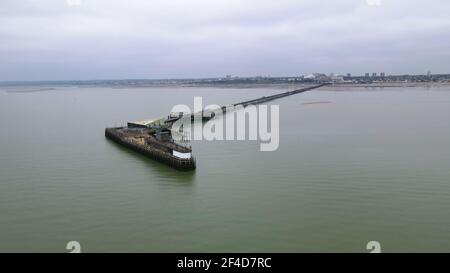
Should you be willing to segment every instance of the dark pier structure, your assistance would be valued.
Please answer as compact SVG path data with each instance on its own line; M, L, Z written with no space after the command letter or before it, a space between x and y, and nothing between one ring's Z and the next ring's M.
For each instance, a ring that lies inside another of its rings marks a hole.
M328 83L324 83L324 84L317 85L305 88L295 90L269 96L263 97L256 99L242 102L231 105L233 106L237 106L241 105L245 107L249 105L255 105L275 100L281 98L301 93L305 92L322 87L322 86L329 85ZM225 106L221 108L224 110L227 107Z
M196 160L192 155L192 148L173 141L171 128L173 123L180 118L189 118L194 121L194 117L199 117L203 122L214 118L214 112L206 111L201 112L188 115L178 114L174 116L170 115L167 119L160 119L147 121L133 122L129 122L127 127L105 128L105 134L106 138L167 165L176 169L188 171L196 169ZM312 90L328 84L318 85L291 91L242 102L227 106L221 107L222 111L233 110L233 107L240 106L256 105L292 95Z
M164 130L155 136L154 132L149 129L141 129L122 127L117 128L107 128L105 131L105 136L115 142L158 161L179 170L194 170L196 166L195 158L192 157L192 151L190 147L182 146L173 142L170 138L164 137L159 137Z
M221 107L222 112L224 113L228 110L229 111L233 111L235 107L240 106L245 107L251 105L255 105L264 103L285 97L305 92L313 90L331 84L329 83L324 83L322 84L316 85L300 89L263 97L255 99L237 103ZM215 111L203 111L201 112L195 113L187 115L182 115L168 119L166 122L169 124L172 124L176 121L181 118L185 118L190 116L191 120L194 120L195 117L197 117L203 121L207 121L215 117Z

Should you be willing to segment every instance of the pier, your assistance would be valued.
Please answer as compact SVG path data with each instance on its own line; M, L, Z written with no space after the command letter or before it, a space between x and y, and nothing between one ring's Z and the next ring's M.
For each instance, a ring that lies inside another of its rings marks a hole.
M224 114L227 110L233 110L234 107L241 106L246 107L250 105L256 105L268 102L285 97L305 92L313 90L331 84L329 83L324 83L322 84L316 85L291 91L281 93L269 96L265 96L260 98L255 99L236 103L234 104L223 106L222 105L221 109ZM193 120L197 117L203 121L207 121L215 117L215 112L211 110L207 111L203 111L185 115L181 115L177 117L172 117L166 120L166 123L170 126L176 121L182 118L189 118Z
M119 127L117 128L106 128L105 133L105 137L115 142L167 165L178 170L194 170L196 166L195 158L191 156L191 148L187 147L181 146L169 140L162 141L154 137L152 133L145 129L135 130L137 129L129 129L126 127ZM189 155L187 156L181 156L183 155Z
M324 83L324 84L317 85L305 88L295 90L269 96L263 97L256 99L233 104L234 107L239 106L241 105L245 107L249 105L255 105L264 103L278 99L289 96L309 91L328 85L328 83ZM222 109L226 109L225 105Z
M215 112L211 111L201 111L196 113L184 115L181 112L176 115L169 115L167 119L162 118L158 119L133 122L128 122L127 127L106 128L105 133L106 138L156 160L178 170L193 170L197 167L195 159L192 155L192 148L175 142L171 128L174 122L182 118L187 118L191 120L199 119L203 121L207 121L215 117ZM313 86L255 99L220 107L223 113L233 109L234 107L241 106L245 107L251 105L255 105L267 102L319 88L328 84L322 84Z

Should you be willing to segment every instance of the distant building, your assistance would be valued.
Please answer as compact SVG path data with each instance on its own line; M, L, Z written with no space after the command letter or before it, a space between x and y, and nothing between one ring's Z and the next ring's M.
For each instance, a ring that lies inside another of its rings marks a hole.
M370 75L370 73L365 73L365 77L368 78Z
M373 77L377 77L377 73L373 73L372 76Z
M380 76L384 78L385 76L385 72L381 72Z
M335 83L344 82L344 77L340 75L334 75L333 73L333 76L330 76L330 80Z
M330 77L329 77L324 74L318 73L315 73L304 76L304 80L318 82L325 82L330 80Z
M347 77L351 77L352 76L351 73L347 73Z

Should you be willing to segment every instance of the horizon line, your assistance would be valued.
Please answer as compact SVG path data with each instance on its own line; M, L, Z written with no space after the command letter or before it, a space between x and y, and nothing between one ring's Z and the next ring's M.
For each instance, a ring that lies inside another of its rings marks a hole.
M107 79L103 78L95 79L71 79L49 80L0 80L0 84L11 83L51 83L74 82L82 82L105 81L164 81L199 80L218 79L229 78L234 79L239 78L243 79L260 78L296 78L313 74L322 74L327 75L334 74L332 75L347 77L347 72L346 74L336 73L332 73L314 72L308 74L293 76L280 76L260 75L250 76L228 75L212 77L203 77L169 78L111 78ZM427 74L402 73L404 74L386 74L385 77L394 76L426 76ZM356 74L350 73L352 77L365 77L365 73L363 74ZM450 75L450 71L449 73L432 73L429 75ZM377 72L377 77L379 77L381 73ZM372 73L376 72L370 72L370 77L372 77Z

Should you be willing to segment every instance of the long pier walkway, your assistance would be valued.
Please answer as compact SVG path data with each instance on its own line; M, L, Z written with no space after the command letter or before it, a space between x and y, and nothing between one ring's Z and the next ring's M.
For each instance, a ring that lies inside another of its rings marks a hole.
M255 105L260 104L278 99L289 96L309 91L322 87L330 83L326 83L295 90L268 96L246 101L224 106L220 107L224 113L228 110L233 110L236 106L241 106L245 107L249 105ZM189 118L193 121L196 117L204 121L212 119L215 115L214 110L208 110L204 111L198 112L185 115L166 119L166 124L172 125L176 121L182 117L185 118Z
M249 105L254 105L263 103L278 99L280 98L289 96L305 92L322 87L322 86L329 85L328 83L324 83L324 84L317 85L305 88L295 90L282 93L273 95L271 96L263 97L256 99L242 102L231 105L233 106L237 106L241 105L245 107ZM227 108L226 107L225 105L222 109L223 109Z

